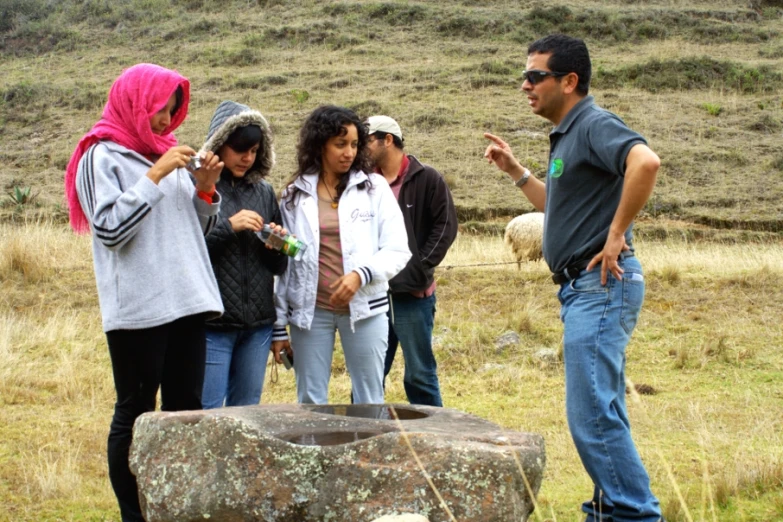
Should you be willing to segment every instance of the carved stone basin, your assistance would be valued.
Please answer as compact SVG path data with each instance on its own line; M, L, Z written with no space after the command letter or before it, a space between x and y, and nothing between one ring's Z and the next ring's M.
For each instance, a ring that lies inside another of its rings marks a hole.
M318 522L326 520L370 522L386 515L422 514L432 522L455 520L477 522L507 520L526 521L533 508L533 497L540 488L545 461L542 436L505 430L481 418L450 409L407 405L291 405L264 405L189 412L157 412L141 415L136 422L130 457L130 469L136 475L143 514L148 522L215 520L294 522ZM451 516L442 506L438 495L447 503Z
M362 405L329 405L312 407L311 411L324 414L358 418L362 418L384 420L393 420L398 419L403 421L421 419L429 417L428 413L404 406L376 405L360 404Z
M328 431L318 432L299 434L280 437L281 439L294 444L310 446L328 446L346 444L374 437L383 434L383 432Z

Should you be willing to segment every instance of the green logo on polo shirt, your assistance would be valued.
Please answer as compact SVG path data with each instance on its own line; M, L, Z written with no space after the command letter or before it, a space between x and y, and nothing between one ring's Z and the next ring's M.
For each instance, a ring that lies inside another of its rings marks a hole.
M559 178L563 174L564 168L563 160L558 158L551 161L549 172L549 176L553 178Z

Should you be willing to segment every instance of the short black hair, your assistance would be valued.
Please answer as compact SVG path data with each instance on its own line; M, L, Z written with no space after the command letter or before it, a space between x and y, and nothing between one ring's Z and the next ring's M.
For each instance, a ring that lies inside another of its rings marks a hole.
M261 145L263 135L260 127L256 125L245 125L247 126L240 127L233 131L226 140L224 144L227 145L236 152L243 153L257 145Z
M582 39L576 38L561 34L552 34L537 40L528 47L528 55L536 53L543 54L551 54L546 64L551 71L563 73L576 73L578 77L577 92L582 95L588 95L591 78L591 63L587 46Z
M404 140L393 134L381 131L377 131L371 134L380 140L385 140L386 135L391 134L393 141L394 145L399 149L404 149Z

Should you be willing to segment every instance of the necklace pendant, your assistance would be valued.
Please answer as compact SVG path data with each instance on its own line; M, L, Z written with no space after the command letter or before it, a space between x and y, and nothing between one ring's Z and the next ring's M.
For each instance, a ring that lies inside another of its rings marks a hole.
M333 209L337 209L338 207L338 202L333 201L331 204L331 206Z

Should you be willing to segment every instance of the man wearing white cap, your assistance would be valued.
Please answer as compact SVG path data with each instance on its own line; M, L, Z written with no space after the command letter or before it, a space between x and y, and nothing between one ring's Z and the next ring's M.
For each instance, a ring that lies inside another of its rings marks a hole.
M422 164L414 156L405 154L403 136L400 126L395 120L387 116L371 116L366 123L369 135L368 146L376 171L385 177L397 198L404 217L412 257L404 269L390 281L391 307L389 313L389 339L385 365L385 375L389 374L396 352L398 343L401 344L405 363L404 387L410 404L443 406L431 340L436 303L434 273L435 267L441 263L457 234L457 215L450 191L443 177L432 167Z

